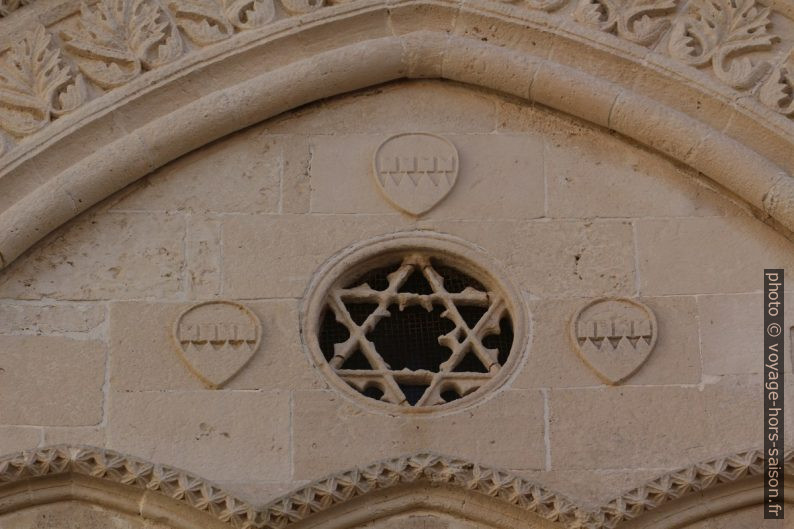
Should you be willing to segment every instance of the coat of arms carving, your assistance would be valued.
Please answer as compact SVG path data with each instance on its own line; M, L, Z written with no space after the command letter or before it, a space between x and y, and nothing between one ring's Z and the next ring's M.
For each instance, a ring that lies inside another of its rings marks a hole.
M174 336L181 358L191 372L209 388L218 388L224 385L246 365L258 348L261 340L262 333L260 321L249 309L240 304L228 301L211 301L197 304L184 311L174 324Z
M619 384L635 373L647 359L655 345L658 333L657 321L651 309L638 301L624 298L603 298L590 302L583 307L572 317L571 332L574 346L582 359L604 382L613 385Z
M427 133L405 133L392 136L383 142L374 153L374 176L376 186L390 203L398 209L413 216L420 216L434 207L449 194L457 180L459 165L457 149L449 140L438 135Z

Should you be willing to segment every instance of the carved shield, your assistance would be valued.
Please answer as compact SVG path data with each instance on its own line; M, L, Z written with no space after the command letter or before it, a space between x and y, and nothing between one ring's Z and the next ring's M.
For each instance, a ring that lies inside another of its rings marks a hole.
M459 163L457 150L449 140L434 134L426 133L406 133L393 136L382 143L376 151L374 158L374 173L376 185L386 199L397 208L413 216L419 216L433 208L451 191L457 179Z
M192 373L196 376L209 388L221 387L244 367L259 347L262 333L260 321L249 309L240 304L227 301L211 301L192 306L179 317L174 326L174 336L181 358Z
M603 380L609 384L619 384L637 371L648 358L656 342L658 330L655 316L649 308L638 301L622 298L605 298L588 303L575 314L571 323L571 332L574 346L585 363Z

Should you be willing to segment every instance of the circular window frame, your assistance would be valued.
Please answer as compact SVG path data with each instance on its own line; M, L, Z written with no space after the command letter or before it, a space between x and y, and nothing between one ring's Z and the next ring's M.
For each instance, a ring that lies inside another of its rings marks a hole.
M300 312L301 339L304 350L313 368L319 369L330 386L356 404L391 414L439 414L461 409L493 396L516 372L525 359L529 335L529 323L528 310L520 291L512 283L498 264L481 249L457 237L439 233L423 231L411 231L380 236L351 246L333 256L317 270L308 286ZM376 400L360 393L341 378L327 360L320 347L319 336L328 295L331 289L360 277L368 270L394 263L397 256L401 258L413 252L443 259L443 265L454 268L480 282L489 291L498 291L502 296L512 323L513 339L507 361L491 379L471 393L449 403L427 406L405 406Z

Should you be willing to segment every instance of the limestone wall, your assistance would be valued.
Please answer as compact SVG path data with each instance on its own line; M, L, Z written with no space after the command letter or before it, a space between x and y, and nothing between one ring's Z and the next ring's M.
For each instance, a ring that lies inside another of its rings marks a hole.
M258 505L325 474L400 454L429 450L512 471L593 507L670 470L759 445L761 437L761 268L794 268L791 241L753 216L747 206L693 171L612 133L555 112L449 82L413 81L386 85L301 108L208 145L161 168L57 230L0 273L0 454L64 442L104 447L189 470ZM515 371L501 386L470 405L447 412L424 415L385 411L337 390L312 363L301 333L299 315L310 283L323 263L355 243L406 229L450 234L479 248L519 290L527 314L528 340ZM401 132L436 132L457 147L460 170L452 192L419 219L399 212L378 192L372 173L373 153L386 138ZM604 297L636 298L652 310L658 323L655 348L638 370L619 385L609 386L578 356L569 332L571 318L585 303ZM175 321L196 302L215 299L236 300L252 311L261 323L261 341L249 363L219 389L210 389L184 365L173 337ZM382 522L367 527L447 527L443 522ZM714 520L693 527L729 527ZM788 425L787 443L794 444L794 424Z

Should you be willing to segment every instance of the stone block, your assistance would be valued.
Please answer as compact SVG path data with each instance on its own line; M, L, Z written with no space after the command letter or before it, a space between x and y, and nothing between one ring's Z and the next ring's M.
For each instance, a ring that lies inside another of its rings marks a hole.
M410 222L399 218L393 219L367 215L343 216L311 215L286 215L278 217L258 216L232 217L224 219L223 296L239 299L254 298L302 297L312 275L322 262L351 244L368 238L410 227Z
M532 303L532 338L527 361L512 384L512 388L549 388L594 386L603 384L601 380L584 362L574 348L570 334L570 321L575 312L589 300L575 299L536 301ZM621 385L697 384L701 378L696 298L684 297L666 297L661 298L643 298L639 300L654 311L659 327L656 344L645 363Z
M535 135L479 134L449 134L443 136L456 147L459 157L459 168L457 180L448 195L422 217L451 219L538 218L544 215L543 139ZM335 135L313 138L314 152L311 168L312 193L311 210L318 213L372 213L393 214L399 212L382 194L375 182L373 172L373 156L379 146L390 135Z
M551 456L551 468L560 470L661 468L675 468L698 462L721 452L710 445L702 445L707 433L707 409L703 393L696 387L617 387L551 390L549 394ZM675 410L668 414L662 410Z
M180 357L173 335L173 325L179 316L190 304L164 304L140 302L112 303L110 321L110 386L112 391L181 390L206 388L202 382L190 372ZM244 304L257 315L262 325L262 339L258 349L244 367L223 386L227 389L251 390L260 389L307 389L324 386L318 372L312 368L301 346L296 302L291 299L266 302L253 302Z
M503 264L516 284L533 295L547 297L566 297L612 295L632 296L636 293L632 226L627 221L584 221L468 222L439 221L418 221L420 227L454 234L478 245Z
M290 420L290 393L281 391L207 392L111 392L110 399L107 438L107 448L138 456L153 462L161 462L193 472L211 480L285 480L290 478L289 436Z
M308 137L299 135L279 136L282 150L281 177L281 212L293 214L309 212L312 180L311 174L314 152L314 147Z
M97 447L104 447L105 443L105 426L91 426L89 427L43 427L43 445L47 446L60 444L79 445L85 445Z
M41 444L42 436L41 428L25 426L0 426L0 458L4 455L19 452L37 447Z
M200 299L216 296L220 293L221 283L221 257L222 238L220 221L192 215L187 217L186 255L188 281L187 287L190 297Z
M278 211L281 188L281 147L275 139L266 136L261 129L253 128L234 134L201 149L190 153L154 171L135 186L135 191L131 192L114 206L114 210L185 211L193 213L219 212L272 213Z
M89 304L51 303L38 304L3 302L0 306L0 334L33 334L42 335L80 333L87 333L94 330L105 320L106 314L105 305L100 303Z
M599 129L588 127L575 128L568 126L549 132L546 138L545 155L548 201L548 215L553 218L698 216L723 215L727 212L734 212L738 209L706 183L657 153L626 142L623 138Z
M440 416L392 415L367 410L364 403L353 403L331 391L299 391L294 394L293 421L293 454L296 479L313 479L330 472L407 453L423 450L458 456L484 464L503 468L530 469L544 468L545 462L543 394L539 391L503 391L480 405Z
M760 292L763 287L763 268L794 268L794 256L790 249L791 243L780 234L749 216L677 219L645 219L637 221L637 236L638 258L641 291L644 296L679 294L707 294L724 292L727 288L732 292Z
M0 393L3 397L0 401L0 424L68 426L98 424L102 417L105 364L105 347L99 342L47 336L0 336Z
M180 291L182 271L184 264L184 221L181 216L155 213L109 213L97 211L79 217L44 240L4 270L0 278L0 297L27 299L47 298L72 300L129 299L152 297L168 297Z
M698 301L704 375L728 375L758 373L763 372L764 358L763 327L761 323L763 316L763 294L727 294L699 296ZM794 309L791 303L786 303L785 318L790 322ZM785 366L786 372L792 373L792 359L787 350ZM792 333L792 329L787 330Z

